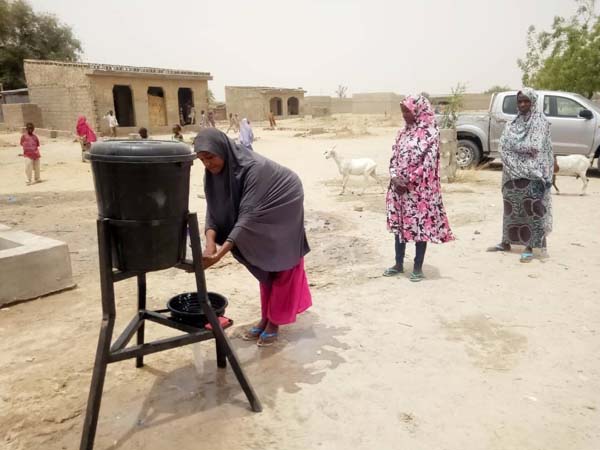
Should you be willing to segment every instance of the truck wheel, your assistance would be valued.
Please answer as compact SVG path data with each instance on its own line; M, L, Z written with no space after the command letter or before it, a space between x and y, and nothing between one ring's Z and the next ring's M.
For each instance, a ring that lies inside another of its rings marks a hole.
M481 151L477 145L473 141L467 140L459 140L457 147L457 153L456 158L458 167L462 169L469 169L474 168L480 163L481 159Z

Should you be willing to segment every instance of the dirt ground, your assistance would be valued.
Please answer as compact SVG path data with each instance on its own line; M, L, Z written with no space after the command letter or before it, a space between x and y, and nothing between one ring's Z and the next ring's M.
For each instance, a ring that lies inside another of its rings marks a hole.
M385 230L384 196L375 184L359 197L362 179L354 180L345 196L338 195L342 183L333 162L324 160L323 153L334 142L342 155L373 157L384 176L396 127L391 119L355 118L281 122L285 130L270 131L257 127L255 150L299 172L305 186L306 227L312 251L305 259L315 305L293 325L283 328L279 344L263 350L238 338L241 331L259 316L258 283L230 258L207 272L208 289L225 294L231 302L226 314L237 322L229 333L245 369L265 408L261 414L251 412L231 370L217 370L213 343L199 343L196 364L190 347L148 356L144 369L135 369L133 360L111 365L108 370L95 449L261 449L296 449L597 450L600 446L600 234L600 178L592 176L587 196L579 197L580 182L572 178L558 179L564 195L554 197L554 231L549 240L549 258L520 265L517 250L508 254L485 253L485 247L498 242L501 224L500 168L461 173L460 182L444 186L444 199L457 241L428 248L424 271L428 280L413 285L406 277L382 278L382 270L393 263L393 239ZM42 139L42 183L26 187L23 160L19 157L18 134L0 134L0 223L68 242L77 289L0 309L0 449L78 449L101 316L95 226L97 212L89 164L81 163L78 144L65 140ZM194 276L172 269L148 275L149 305L159 310L172 295L194 289ZM135 313L135 283L129 279L115 286L118 299L117 334ZM206 205L200 197L203 170L197 162L192 169L190 207L202 217ZM171 335L170 330L147 326L148 339ZM330 132L305 136L304 129L318 126Z

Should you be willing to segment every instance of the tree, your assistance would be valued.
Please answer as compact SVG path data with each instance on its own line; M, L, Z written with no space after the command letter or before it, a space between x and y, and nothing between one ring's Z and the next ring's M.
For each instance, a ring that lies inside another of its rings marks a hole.
M208 94L208 101L209 105L212 105L216 103L216 100L214 94L210 88L208 90L207 96Z
M489 95L501 92L510 91L511 89L510 87L506 86L495 85L493 86L483 93Z
M555 17L550 31L537 31L533 25L529 28L527 38L527 51L525 57L516 61L523 72L522 81L526 85L542 89L571 91L579 93L589 98L600 89L600 36L600 18L596 12L596 0L575 0L577 7L576 13L570 18Z
M455 128L459 112L463 106L464 100L464 95L466 92L466 85L463 83L457 83L457 85L451 89L451 94L445 107L443 115L439 123L440 128L448 129Z
M81 43L74 36L71 28L61 22L53 15L43 13L39 14L34 12L31 6L24 0L0 0L0 83L7 89L26 87L23 65L23 59L45 59L65 61L77 61L82 51Z
M347 86L339 85L335 92L337 97L341 99L344 98L346 98L347 94L348 88Z

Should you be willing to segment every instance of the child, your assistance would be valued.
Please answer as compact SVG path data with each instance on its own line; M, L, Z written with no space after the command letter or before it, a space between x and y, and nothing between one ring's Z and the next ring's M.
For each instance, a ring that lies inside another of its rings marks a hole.
M90 150L92 144L97 141L97 137L93 130L87 122L85 116L79 116L77 121L76 128L76 133L80 142L81 146L82 154L82 162L86 162L85 157L85 152Z
M143 127L139 129L138 132L139 135L142 140L146 140L149 138L148 131L145 127Z
M184 138L182 132L182 127L178 124L177 124L173 126L172 130L173 134L172 138L173 140L183 142L184 140Z
M26 133L21 136L20 144L23 149L23 155L26 159L26 166L25 171L27 178L27 185L32 185L32 170L35 175L34 182L37 183L41 182L40 175L40 158L41 156L39 150L40 143L38 138L34 133L35 128L33 123L30 122L26 124Z

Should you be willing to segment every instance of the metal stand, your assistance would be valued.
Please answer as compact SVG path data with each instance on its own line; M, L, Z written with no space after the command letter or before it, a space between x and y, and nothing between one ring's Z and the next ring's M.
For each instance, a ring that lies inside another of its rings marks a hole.
M201 244L196 214L188 214L188 224L193 261L182 261L175 267L195 273L198 296L205 314L213 330L199 328L173 320L165 314L168 310L150 311L146 309L146 273L113 271L110 239L111 219L97 220L102 306L103 314L82 436L80 450L92 450L96 431L105 377L108 364L132 358L136 358L136 367L143 367L143 356L215 338L217 362L218 368L225 368L227 359L254 412L260 412L262 407L260 402L244 373L228 338L224 332L215 313L209 304L202 261ZM116 315L114 283L130 278L137 276L138 294L138 312L118 338L111 344ZM146 320L185 332L183 335L144 343L144 325ZM137 334L137 346L126 347L134 335Z

